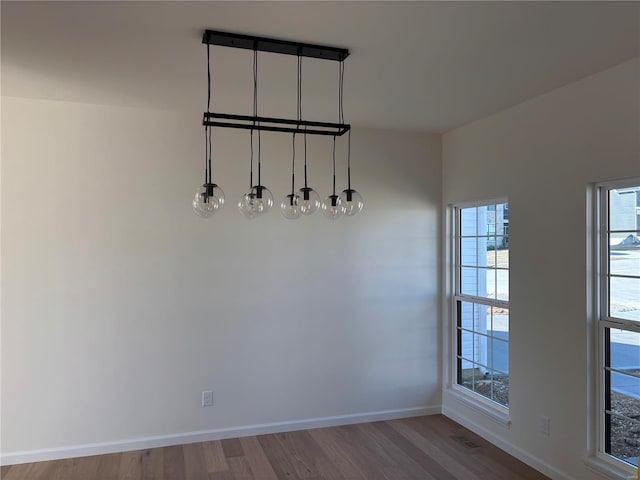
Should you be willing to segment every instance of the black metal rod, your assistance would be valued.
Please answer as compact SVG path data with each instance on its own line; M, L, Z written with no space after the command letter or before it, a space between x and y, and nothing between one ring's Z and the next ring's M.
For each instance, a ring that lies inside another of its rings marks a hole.
M348 132L349 126L347 126L341 130L335 131L321 130L302 128L279 127L266 125L247 125L243 124L209 121L204 124L208 126L240 129L264 131L282 132L289 133L298 133L302 134L307 133L311 135L337 136L341 136Z
M205 112L203 116L203 125L206 125L206 121L210 118L236 120L250 122L272 123L303 126L316 127L322 127L348 130L352 126L349 124L326 122L322 122L271 117L254 116L231 114L227 114L211 112ZM247 128L253 128L253 125L247 125Z
M202 39L202 43L206 44L261 51L281 54L294 55L299 55L305 57L324 59L335 61L341 61L347 58L349 54L349 50L343 48L311 44L285 40L210 30L205 30Z

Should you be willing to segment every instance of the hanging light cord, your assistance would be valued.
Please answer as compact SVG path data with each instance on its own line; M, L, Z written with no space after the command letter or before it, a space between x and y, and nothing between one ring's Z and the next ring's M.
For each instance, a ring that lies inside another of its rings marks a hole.
M344 99L344 62L342 59L339 64L340 68L339 69L339 123L344 124L344 107L343 103ZM351 190L351 166L350 162L351 140L351 129L349 129L348 136L348 154L347 158L348 162L347 181L347 186L348 190Z
M348 135L348 186L348 190L351 190L351 170L350 161L351 141L351 130L349 130Z
M304 175L305 189L308 188L307 177L307 135L305 131L304 136Z
M250 191L253 186L253 158L254 154L253 149L253 129L251 129L250 134L250 183L249 187Z
M298 53L297 60L297 115L299 122L302 118L301 89L302 61L302 59L299 51ZM292 141L292 171L291 190L291 194L294 195L295 191L295 138L296 134L294 131ZM306 175L306 166L305 168L305 177Z
M336 154L335 156L336 148L336 137L334 134L333 139L333 195L335 198L336 192Z
M292 144L292 170L291 187L291 191L292 199L293 201L293 196L295 192L295 138L296 134L294 131L293 135Z
M254 107L254 117L257 117L258 113L258 93L257 95L258 87L257 77L258 67L258 52L257 48L254 48ZM258 185L261 186L262 185L261 180L261 132L259 129L257 134L258 138Z
M299 51L297 58L298 73L297 77L297 108L298 120L301 121L302 119L302 58Z
M338 122L344 125L344 112L343 103L344 81L344 62L342 59L339 64L339 115Z
M253 68L253 117L254 115L253 126L255 127L256 122L255 118L257 115L257 51L254 47ZM253 127L250 131L250 142L251 146L250 165L250 191L253 187L253 167L254 149L253 147L254 137L253 138L254 131Z
M302 57L299 51L298 56L298 116L298 120L301 121L302 119ZM305 131L304 136L304 186L306 190L308 188L307 171L307 135ZM306 125L305 125L305 129L306 131Z
M211 157L212 142L211 133L211 126L205 126L205 183L211 183L212 174ZM207 43L207 80L208 84L207 93L207 113L210 113L211 95L211 82L210 59L210 45Z

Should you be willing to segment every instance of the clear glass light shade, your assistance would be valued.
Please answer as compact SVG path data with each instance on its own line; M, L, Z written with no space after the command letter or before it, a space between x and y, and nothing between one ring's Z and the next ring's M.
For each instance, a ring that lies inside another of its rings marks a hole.
M203 218L210 218L224 203L225 198L222 190L217 184L204 184L198 188L193 199L192 206L195 214Z
M363 207L363 200L361 195L356 191L352 189L345 189L340 196L341 201L344 209L344 215L349 216L353 216L357 214L362 211Z
M301 213L300 206L300 199L299 195L295 194L289 194L284 197L281 203L281 210L284 217L288 219L295 219L299 218Z
M250 191L242 196L239 202L238 207L241 213L247 218L254 218L254 217L268 212L273 205L273 195L265 186L254 186Z
M241 213L245 218L250 219L254 218L257 214L255 209L251 208L252 202L250 198L251 192L243 194L238 203L238 208Z
M344 208L341 200L339 196L335 195L331 195L324 199L321 206L323 214L328 218L332 220L335 220L341 217L344 213Z
M300 210L301 214L306 215L311 215L317 211L321 204L319 195L316 191L309 187L302 187L298 192L300 199Z

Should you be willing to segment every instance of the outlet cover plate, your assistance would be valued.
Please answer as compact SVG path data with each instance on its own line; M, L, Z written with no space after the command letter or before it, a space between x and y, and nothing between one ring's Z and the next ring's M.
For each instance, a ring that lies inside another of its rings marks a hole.
M213 392L211 391L203 391L202 394L202 406L212 406L213 404Z

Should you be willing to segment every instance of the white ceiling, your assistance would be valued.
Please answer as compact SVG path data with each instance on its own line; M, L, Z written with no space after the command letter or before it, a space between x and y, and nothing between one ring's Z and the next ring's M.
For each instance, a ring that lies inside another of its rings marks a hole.
M350 48L352 54L345 62L345 120L360 126L440 132L454 128L640 55L640 3L636 2L299 2L1 2L2 95L133 106L204 110L206 98L206 49L201 43L202 31L207 28ZM249 114L251 106L251 52L214 46L213 50L214 111ZM260 114L295 118L296 57L261 54L259 58L259 86ZM337 120L337 63L305 58L303 86L305 119Z

